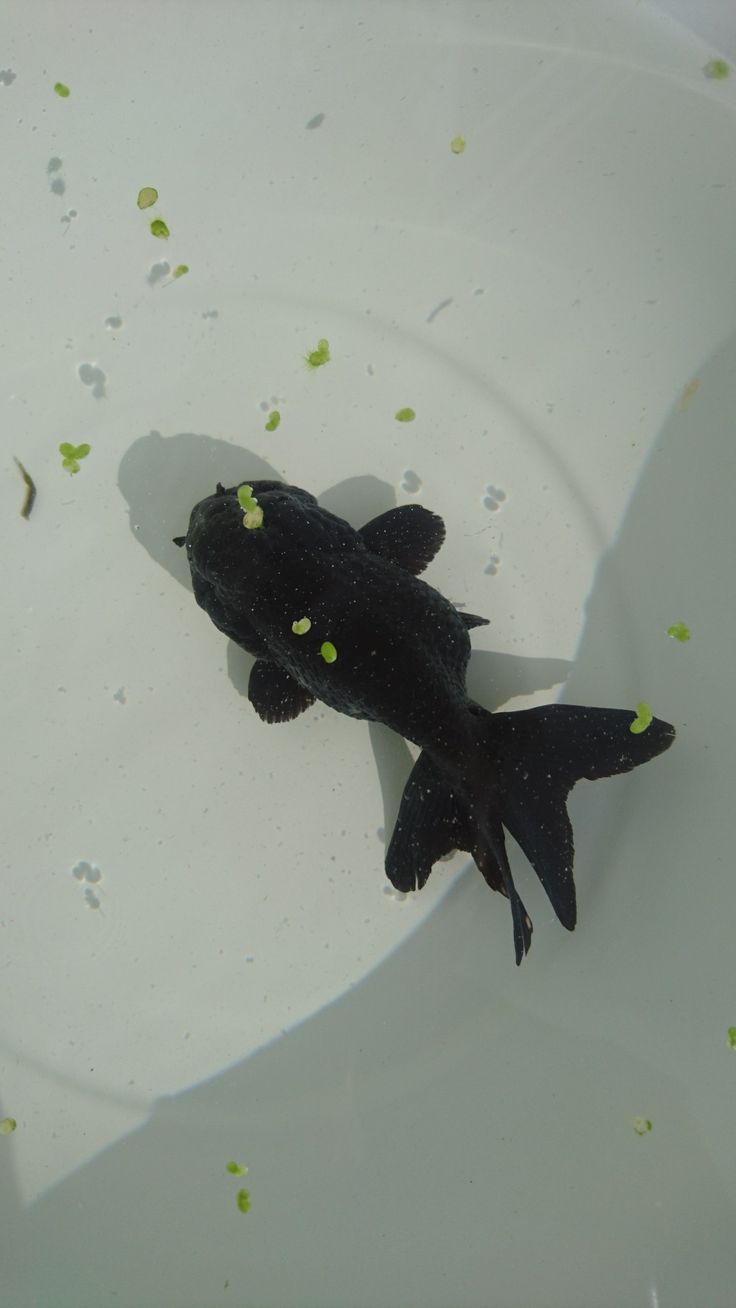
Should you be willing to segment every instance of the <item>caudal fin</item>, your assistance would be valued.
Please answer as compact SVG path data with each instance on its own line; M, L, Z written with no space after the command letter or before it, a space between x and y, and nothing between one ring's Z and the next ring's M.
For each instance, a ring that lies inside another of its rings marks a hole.
M574 842L566 805L567 795L579 779L596 779L628 771L662 753L671 745L676 733L671 725L655 718L643 733L631 733L632 712L556 704L517 712L492 714L473 708L483 720L485 754L477 760L477 767L485 770L487 805L470 799L464 787L454 790L439 765L423 752L408 779L386 861L386 871L392 883L402 890L422 888L436 860L455 848L471 852L488 885L509 897L512 910L517 964L530 947L532 925L513 884L504 845L503 827L513 836L535 870L563 927L574 929L577 913L573 874ZM482 780L472 787L477 795L482 789Z

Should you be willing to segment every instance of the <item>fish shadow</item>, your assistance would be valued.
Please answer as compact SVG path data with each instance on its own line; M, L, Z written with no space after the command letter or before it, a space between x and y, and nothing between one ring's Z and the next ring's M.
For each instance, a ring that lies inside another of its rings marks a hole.
M118 486L128 505L130 530L152 559L189 592L193 592L186 553L173 544L173 537L185 533L193 504L212 491L218 481L229 486L245 479L289 479L254 452L222 439L196 433L181 433L166 437L154 430L133 442L119 465ZM565 681L572 666L568 661L473 651L467 681L469 694L493 712L515 697L553 688ZM379 722L367 724L381 790L386 845L394 827L404 787L415 759L405 740ZM322 507L348 520L356 529L398 504L392 486L371 475L351 477L319 493L318 488L310 487ZM248 698L248 682L255 659L232 641L228 641L226 667L231 684L241 697Z

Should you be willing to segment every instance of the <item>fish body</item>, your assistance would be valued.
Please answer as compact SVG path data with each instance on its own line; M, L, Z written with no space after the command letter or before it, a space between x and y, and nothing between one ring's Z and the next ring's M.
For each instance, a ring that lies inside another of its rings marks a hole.
M572 834L564 801L575 780L629 770L669 747L675 729L655 718L645 734L630 734L631 712L563 705L493 715L468 696L464 679L471 651L469 630L487 620L461 611L418 576L442 544L446 533L442 520L419 504L392 509L359 530L320 507L310 492L275 481L255 481L250 490L263 514L262 526L247 528L236 487L221 487L193 507L187 534L175 542L186 546L196 600L220 630L257 658L249 680L249 699L265 721L289 721L317 700L351 717L381 722L418 746L422 751L408 780L386 858L387 876L402 891L422 887L437 859L454 849L470 851L489 885L506 896L511 903L517 963L529 949L533 927L513 883L505 849L504 827L515 837L536 870L562 924L572 930L576 919ZM293 626L308 617L308 630L298 635ZM337 657L325 660L330 646Z

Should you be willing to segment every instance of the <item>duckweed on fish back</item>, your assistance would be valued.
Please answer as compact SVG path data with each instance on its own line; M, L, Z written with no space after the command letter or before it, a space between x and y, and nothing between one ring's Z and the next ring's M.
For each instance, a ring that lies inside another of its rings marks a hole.
M488 885L510 902L517 964L530 947L533 926L514 884L505 846L505 830L511 834L533 866L562 925L572 931L577 917L572 831L565 802L575 782L626 772L656 757L673 743L675 728L653 717L638 734L631 731L632 710L556 704L511 712L491 713L468 695L465 682L471 630L488 620L460 610L418 577L437 553L446 535L442 519L417 503L392 509L358 529L321 507L309 491L274 480L258 480L228 488L221 485L192 509L187 534L174 542L186 548L196 599L217 627L255 658L247 695L261 719L273 723L293 720L317 700L353 718L383 723L422 749L407 782L384 865L390 883L402 893L423 888L435 863L456 849L470 852ZM258 530L243 530L256 524L247 517L259 510Z

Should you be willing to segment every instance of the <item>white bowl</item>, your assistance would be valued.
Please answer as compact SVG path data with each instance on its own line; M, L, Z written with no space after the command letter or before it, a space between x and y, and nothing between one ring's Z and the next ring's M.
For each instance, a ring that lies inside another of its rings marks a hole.
M4 120L3 513L5 649L0 1112L18 1123L0 1143L5 1249L1 1305L258 1305L262 1308L578 1308L731 1303L734 1204L732 923L733 378L736 368L734 77L714 76L736 49L730 6L703 7L691 26L643 3L407 4L356 3L35 4L7 8L0 100ZM512 862L536 926L531 956L515 969L508 907L460 854L406 900L389 893L382 862L412 753L397 737L319 707L278 728L259 721L245 698L250 659L219 634L193 602L184 554L173 547L196 500L225 484L270 474L303 485L356 526L395 504L421 502L444 516L448 540L425 577L454 601L492 620L474 632L470 690L491 709L563 701L632 708L643 699L679 729L673 751L632 775L577 787L572 802L580 918L573 937L562 930L520 854ZM61 442L91 446L74 475L62 467ZM15 454L39 489L28 522ZM330 364L311 372L302 357L327 337ZM692 629L687 645L665 634L679 620ZM138 209L140 188L156 187L158 204ZM226 1173L228 1159L249 1166L245 1182Z

